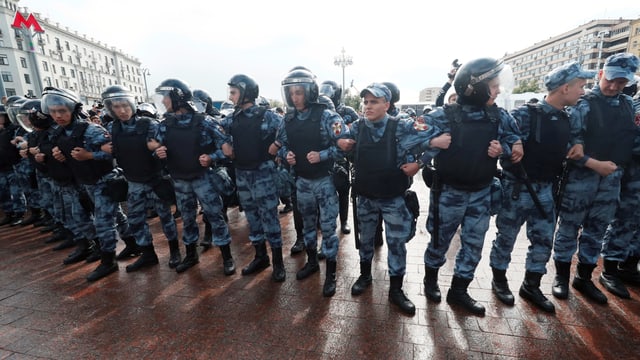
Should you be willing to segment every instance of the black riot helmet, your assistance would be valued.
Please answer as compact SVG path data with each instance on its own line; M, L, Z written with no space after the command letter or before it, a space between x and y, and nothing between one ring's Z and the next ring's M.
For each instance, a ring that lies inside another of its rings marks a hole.
M308 107L310 103L317 103L319 91L315 75L308 71L309 70L298 69L289 72L282 82L282 95L284 101L289 108L294 108L294 105L290 95L290 89L300 87L304 90L305 103L305 107Z
M195 106L198 112L205 113L209 112L213 106L213 102L212 98L208 92L204 90L200 89L193 89L193 101Z
M383 85L387 86L387 87L390 91L392 96L390 102L392 106L400 100L400 91L397 86L393 83L389 82L382 82Z
M31 125L32 126L40 130L44 130L49 128L54 123L53 118L42 111L41 103L41 99L31 99L23 102L19 109L18 118L19 122L27 131L31 131Z
M322 82L320 86L319 93L328 96L331 100L336 108L339 106L342 96L342 86L336 83L335 81L329 80Z
M504 65L502 62L492 58L480 58L468 62L459 68L454 79L454 87L458 97L458 102L464 104L468 104L480 106L484 106L490 98L490 94L488 82L498 76Z
M80 114L83 105L77 94L69 90L53 87L45 87L45 88L42 94L41 106L43 113L48 114L51 106L66 106L72 113L72 118L74 118Z
M131 109L132 116L136 113L137 109L135 98L132 92L128 90L128 89L121 85L113 85L108 87L103 91L101 95L103 104L109 116L114 119L117 119L117 117L113 110L113 105L120 103L126 103Z
M336 109L332 100L329 96L323 94L319 94L318 97L318 103L326 105L327 109L334 111L336 111Z
M256 99L259 95L259 87L255 80L247 75L242 74L238 74L231 77L231 78L228 82L228 86L237 88L241 92L236 106L239 107L247 103L255 103Z
M404 110L406 114L410 116L411 117L415 117L417 116L416 111L412 108L408 108Z
M195 106L193 103L193 96L190 87L183 81L176 79L168 79L163 81L162 81L155 91L157 95L169 97L171 101L171 107L170 112L175 112L181 108L185 109L191 112L196 110ZM162 98L156 97L154 100L159 112L163 114L168 111L162 103Z

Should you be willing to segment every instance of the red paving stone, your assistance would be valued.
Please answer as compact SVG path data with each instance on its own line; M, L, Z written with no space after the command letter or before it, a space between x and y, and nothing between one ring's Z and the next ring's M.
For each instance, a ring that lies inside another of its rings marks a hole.
M486 317L476 317L450 307L444 300L441 304L427 303L422 287L423 255L428 239L425 228L428 191L419 178L413 188L419 192L422 206L418 235L408 244L408 265L404 288L418 309L414 317L405 316L387 302L388 276L386 269L386 248L379 248L374 261L374 284L360 297L351 297L350 287L359 274L359 262L352 235L342 236L338 268L338 290L333 298L323 298L324 265L320 273L302 281L295 280L295 273L306 261L302 254L291 257L288 252L295 239L291 213L280 216L284 237L287 280L283 283L272 283L270 268L254 276L241 276L239 270L253 258L254 252L249 243L245 216L235 208L229 211L233 255L238 269L237 275L223 276L221 255L216 248L202 254L198 265L182 274L168 268L168 249L157 218L150 221L161 265L135 273L127 274L124 267L134 260L120 261L120 272L89 284L84 278L97 265L83 263L65 266L62 261L72 249L56 252L42 242L49 236L30 226L0 228L0 359L278 359L595 359L638 359L640 324L640 291L631 287L631 300L621 300L607 293L609 304L604 306L587 301L571 289L569 299L561 302L550 295L554 264L542 281L542 290L556 305L557 315L549 315L520 300L517 291L524 275L524 259L528 244L523 231L517 242L508 276L517 301L513 307L502 305L491 293L491 273L488 262L491 241L495 233L493 225L487 234L481 263L470 287L470 294L487 307ZM440 283L444 296L449 287L458 241L454 240L447 262L440 272ZM119 241L118 251L125 245Z

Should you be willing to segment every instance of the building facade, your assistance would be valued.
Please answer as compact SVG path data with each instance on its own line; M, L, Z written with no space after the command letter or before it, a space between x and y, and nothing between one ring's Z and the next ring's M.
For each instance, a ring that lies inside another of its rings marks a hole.
M146 99L145 77L148 73L148 69L142 69L138 59L117 49L78 32L42 17L36 12L30 13L29 9L18 7L19 0L0 0L0 95L7 96L16 95L34 97L39 97L45 87L50 86L68 89L78 93L84 104L89 105L100 100L102 91L108 86L117 84L124 86L134 93L138 101L142 102Z
M572 61L578 61L585 69L594 70L601 69L607 57L616 53L625 52L630 52L640 55L640 20L617 19L615 20L593 20L574 29L535 44L520 51L503 56L503 61L512 67L516 88L524 83L537 85L539 90L544 91L543 78L551 70L556 67ZM595 80L591 80L587 86L591 86Z

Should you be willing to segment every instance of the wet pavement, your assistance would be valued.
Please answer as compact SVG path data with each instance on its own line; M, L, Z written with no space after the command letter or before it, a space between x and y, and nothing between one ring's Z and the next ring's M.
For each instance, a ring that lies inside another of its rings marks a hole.
M289 250L296 238L291 213L280 215L283 231L287 280L283 283L271 282L271 267L256 275L242 276L239 272L255 255L249 243L245 215L237 209L229 210L232 245L237 271L234 276L223 276L221 253L215 248L201 254L199 264L179 275L167 266L169 250L157 218L150 221L160 264L134 273L125 273L125 266L134 260L120 261L120 271L94 283L88 283L84 277L98 265L82 263L66 266L61 262L73 249L54 252L44 241L48 236L32 226L0 227L0 359L397 359L637 359L640 346L640 290L630 287L631 300L622 300L608 293L609 305L598 305L575 293L571 287L569 300L557 300L550 294L554 271L552 261L540 287L556 306L556 314L547 314L519 298L517 291L524 276L524 262L528 242L521 231L507 276L517 301L514 306L502 305L491 292L491 271L488 264L490 245L495 232L494 223L487 234L482 259L468 292L486 307L486 317L477 317L448 305L444 300L452 275L453 261L459 242L455 238L439 277L444 299L438 304L427 302L422 286L423 254L429 237L425 229L428 190L420 178L412 187L420 194L421 206L418 235L408 244L408 262L404 290L417 307L414 317L404 315L388 301L389 278L386 269L386 247L379 248L374 259L373 285L361 296L352 297L349 289L359 274L359 260L352 235L342 235L338 266L338 290L332 298L323 298L324 264L319 273L301 281L295 280L295 272L305 264L305 254L290 255ZM125 246L119 241L118 252Z

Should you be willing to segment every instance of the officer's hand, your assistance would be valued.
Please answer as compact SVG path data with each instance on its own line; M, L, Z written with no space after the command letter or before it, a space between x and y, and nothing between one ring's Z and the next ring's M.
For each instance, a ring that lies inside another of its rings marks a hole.
M166 159L167 157L167 150L166 146L160 146L156 148L155 151L156 156L160 159Z
M10 143L15 146L16 145L19 143L24 142L24 140L22 136L17 136L11 140Z
M347 152L352 150L352 149L356 142L354 139L338 139L337 142L338 147L343 151Z
M512 163L517 163L521 161L524 155L523 146L522 142L517 142L512 145L511 151L512 151L511 159L510 159Z
M488 156L492 158L496 158L502 155L503 153L502 147L499 141L493 139L490 143L488 150Z
M79 147L75 147L71 152L71 156L76 160L80 161L84 161L93 159L93 153L86 150L86 149Z
M420 169L420 167L418 163L412 162L413 163L407 163L403 164L400 168L403 172L403 173L409 177L413 177Z
M33 155L35 155L39 153L40 151L38 147L32 147L28 149L30 154Z
M268 153L273 156L275 156L276 155L278 150L279 150L278 146L275 145L275 143L271 143L268 149Z
M19 150L19 155L23 158L27 158L28 156L28 150L24 149L20 149L22 150Z
M52 149L52 156L57 160L61 162L67 161L66 160L66 158L60 149L57 146Z
M233 151L233 147L228 143L224 143L221 148L223 153L226 157L233 158L234 156Z
M444 133L430 140L429 145L431 148L446 149L450 146L451 142L451 137L450 133Z
M584 156L584 149L583 144L576 144L571 147L566 156L566 158L573 160L579 160L583 158Z
M45 159L45 154L43 153L38 153L34 155L34 157L35 161L40 163L44 163Z
M211 165L212 161L211 157L207 154L201 154L199 158L200 165L203 167L208 167Z
M296 158L295 154L291 151L289 151L286 156L286 159L289 165L294 166L292 165L296 165Z
M149 139L147 143L147 146L149 150L153 152L154 151L162 145L155 139Z
M310 164L315 164L320 162L320 156L319 152L315 151L312 151L308 153L306 157Z
M113 149L112 144L111 142L107 143L106 143L101 146L101 151L105 152L106 153L112 154Z
M597 172L600 176L605 177L609 175L617 170L617 166L614 162L610 161L602 161L591 158L586 161L585 166Z

